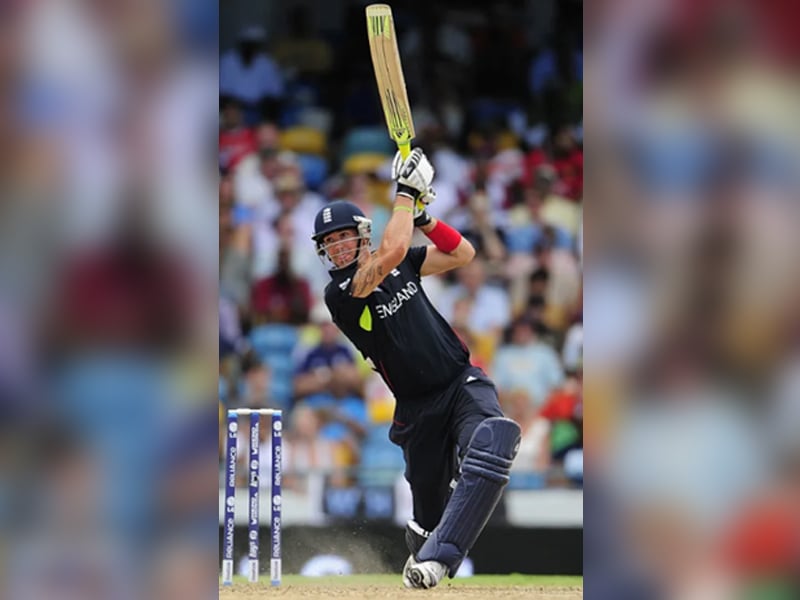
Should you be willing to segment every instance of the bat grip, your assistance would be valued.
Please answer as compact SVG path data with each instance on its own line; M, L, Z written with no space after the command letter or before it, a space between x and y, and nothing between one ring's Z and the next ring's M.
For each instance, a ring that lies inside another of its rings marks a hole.
M408 157L411 151L410 144L410 142L406 142L408 143L398 144L398 148L400 152L402 158L405 159Z

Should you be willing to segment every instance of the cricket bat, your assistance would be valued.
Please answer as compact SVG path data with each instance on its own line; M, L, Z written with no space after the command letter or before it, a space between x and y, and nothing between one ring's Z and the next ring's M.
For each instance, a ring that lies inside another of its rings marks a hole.
M394 140L403 158L410 154L410 145L415 133L396 38L391 8L385 4L371 4L366 7L367 30L371 56L380 97L390 137Z

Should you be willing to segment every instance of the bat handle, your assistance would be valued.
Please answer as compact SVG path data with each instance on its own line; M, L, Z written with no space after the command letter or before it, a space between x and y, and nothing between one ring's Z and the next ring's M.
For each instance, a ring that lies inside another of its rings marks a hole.
M408 157L411 151L410 145L410 141L402 144L398 144L398 148L400 152L402 158L405 159Z

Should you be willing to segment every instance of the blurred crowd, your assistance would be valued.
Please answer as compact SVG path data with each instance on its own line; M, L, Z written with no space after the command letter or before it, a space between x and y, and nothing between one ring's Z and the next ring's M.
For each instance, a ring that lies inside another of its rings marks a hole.
M0 596L7 598L200 598L216 588L217 539L216 468L217 415L211 366L216 364L216 246L216 189L217 5L206 0L188 2L125 0L111 2L40 0L0 2L0 423Z
M800 598L800 368L800 271L797 266L800 207L800 123L798 87L800 44L791 23L798 23L797 2L614 0L587 4L586 55L590 57L584 120L593 164L585 186L593 191L588 217L586 275L587 347L586 394L590 399L585 434L591 449L584 490L586 587L597 598Z
M422 147L435 165L437 199L430 212L458 229L478 250L472 263L454 272L422 281L430 298L471 350L472 360L495 380L504 412L523 426L523 440L510 487L524 489L582 485L582 408L582 215L583 197L581 4L567 1L547 10L516 2L498 2L487 8L463 1L447 9L428 7L417 13L392 5L416 132L414 145ZM222 52L220 62L219 196L220 322L220 413L231 407L283 408L287 424L284 449L285 489L307 490L310 473L323 473L329 486L392 484L403 468L401 452L387 440L395 401L385 384L331 322L322 294L329 278L311 240L314 215L327 202L344 198L356 203L373 222L373 239L379 240L390 214L394 188L388 172L395 149L388 136L372 72L362 5L354 5L346 14L343 31L324 32L301 5L287 10L287 29L269 37L263 24L252 23L240 29L234 46ZM412 246L428 243L417 231Z

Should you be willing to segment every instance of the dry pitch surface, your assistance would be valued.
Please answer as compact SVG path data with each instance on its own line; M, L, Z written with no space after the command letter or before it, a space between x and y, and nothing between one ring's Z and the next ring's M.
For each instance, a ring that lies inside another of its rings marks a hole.
M468 598L472 599L487 598L542 600L574 600L583 598L583 583L581 577L537 576L514 575L504 576L478 576L467 579L447 580L432 590L410 590L403 588L399 575L356 575L336 577L308 578L297 576L285 576L281 587L271 588L268 579L262 583L251 584L239 579L231 587L219 587L219 598L226 600L253 600L257 598L279 598L283 600L325 598L368 599L372 600L396 598L407 600L447 599Z

